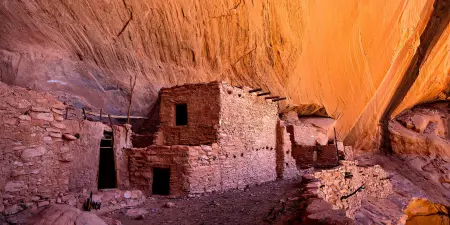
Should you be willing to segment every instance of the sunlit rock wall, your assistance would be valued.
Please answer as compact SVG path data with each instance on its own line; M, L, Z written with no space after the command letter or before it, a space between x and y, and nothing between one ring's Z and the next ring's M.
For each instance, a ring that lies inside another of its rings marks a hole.
M346 142L353 143L360 139L359 147L370 149L378 122L391 95L397 87L419 44L419 38L432 14L434 1L430 0L381 0L367 1L345 0L314 1L306 0L214 0L132 0L72 1L29 0L25 1L1 1L0 9L0 78L3 82L47 91L78 107L86 105L113 113L125 113L128 105L129 83L130 76L137 76L138 81L134 95L132 110L134 114L147 115L157 98L157 92L161 87L201 81L224 80L234 85L245 85L264 88L274 94L288 97L279 110L301 104L323 105L329 115L337 119L338 138L343 139L353 129ZM444 92L449 81L448 30L441 36L435 49L425 61L418 79L399 108L403 108L440 97L448 97Z

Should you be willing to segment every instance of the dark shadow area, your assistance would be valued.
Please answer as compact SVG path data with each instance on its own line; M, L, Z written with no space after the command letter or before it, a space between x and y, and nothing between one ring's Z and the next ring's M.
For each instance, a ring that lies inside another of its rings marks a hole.
M169 195L170 193L170 168L153 168L153 178L152 189L152 193L156 195Z
M104 137L101 141L100 148L99 174L98 177L98 189L105 189L116 188L116 175L114 159L113 143L112 136L112 132L104 132Z

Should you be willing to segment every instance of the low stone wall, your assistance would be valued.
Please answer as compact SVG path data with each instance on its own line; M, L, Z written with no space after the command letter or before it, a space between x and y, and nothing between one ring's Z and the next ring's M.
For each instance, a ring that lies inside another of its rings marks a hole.
M370 167L360 167L356 165L354 161L341 161L342 165L335 169L321 171L313 174L321 182L315 185L319 187L317 195L332 204L335 209L344 209L348 217L353 218L355 217L355 212L361 205L361 201L370 197L381 199L381 198L385 198L392 193L392 185L389 180L388 176L384 170L378 165Z
M215 143L211 145L191 146L158 146L154 145L146 148L137 148L128 150L129 158L129 168L131 185L148 193L152 193L153 172L153 168L170 168L170 195L183 195L188 193L195 194L239 188L244 188L249 185L258 184L276 179L275 149L263 148L248 152L239 152L229 149L223 149Z

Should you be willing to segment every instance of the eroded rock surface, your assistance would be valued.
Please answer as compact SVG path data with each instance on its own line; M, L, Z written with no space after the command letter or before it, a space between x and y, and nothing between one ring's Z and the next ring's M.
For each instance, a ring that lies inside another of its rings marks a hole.
M342 139L354 128L347 142L361 142L363 147L373 138L382 110L397 88L408 66L415 63L413 58L421 40L421 35L434 12L434 1L392 1L388 0L368 2L352 1L304 1L220 0L172 1L166 2L157 0L135 1L116 0L91 2L81 1L56 3L43 0L26 1L4 1L0 8L0 28L3 34L0 38L0 78L3 82L46 91L80 108L85 105L95 108L101 108L110 113L125 113L128 105L129 83L130 76L136 76L138 80L133 99L133 113L146 115L155 102L160 87L203 81L224 80L234 85L259 86L275 95L289 97L281 108L293 108L303 114L327 115L338 119L338 136ZM437 39L432 49L422 49L428 56L421 65L419 77L398 109L403 109L427 100L448 98L448 35L450 30L448 25L442 35L431 32L427 40ZM444 8L441 18L444 24L447 19Z
M395 153L402 154L415 154L425 156L439 156L450 161L450 102L439 102L437 103L414 107L413 109L402 112L400 115L390 122L389 127L391 135L391 141L392 149Z

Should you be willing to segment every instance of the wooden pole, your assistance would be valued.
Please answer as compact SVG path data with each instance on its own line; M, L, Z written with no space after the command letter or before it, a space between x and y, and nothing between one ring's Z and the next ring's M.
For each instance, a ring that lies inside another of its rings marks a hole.
M336 129L334 126L334 139L335 145L337 156L337 161L339 165L339 152L337 142Z
M101 123L102 121L102 109L101 107L100 112L99 119Z
M84 120L88 119L87 118L84 106L82 109L84 117Z
M265 99L273 99L280 98L280 96L268 96L270 97L265 97Z
M110 114L108 114L109 121L110 123L111 128L112 130L113 126L112 120Z
M286 100L286 97L284 97L280 98L272 99L273 102L277 102L282 100Z
M110 114L111 118L123 119L127 119L129 117L127 116L111 115ZM148 117L136 116L129 116L130 119L148 119ZM85 111L87 115L91 115L94 116L99 117L99 114L97 113L92 112L85 110L87 111Z
M130 90L129 103L127 117L128 115L127 120L127 124L130 124L130 119L131 107L133 94L136 83L137 77L137 75L135 75L134 79L134 83L133 81L133 77L134 76L130 75Z
M69 108L67 107L66 106L65 118L66 120L68 116L68 112Z

